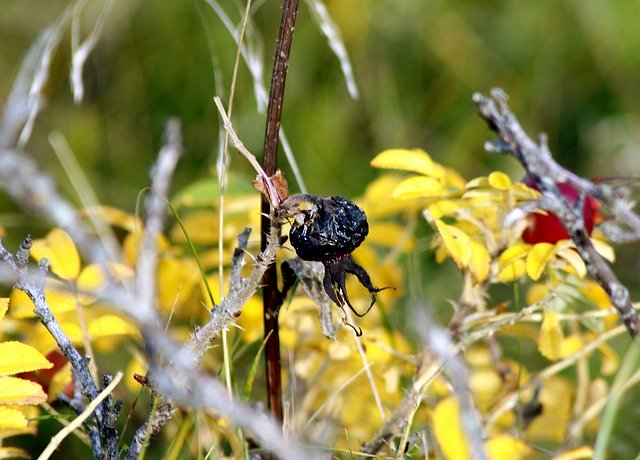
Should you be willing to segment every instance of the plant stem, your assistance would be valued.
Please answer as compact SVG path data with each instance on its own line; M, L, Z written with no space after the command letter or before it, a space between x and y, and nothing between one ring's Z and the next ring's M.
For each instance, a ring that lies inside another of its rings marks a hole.
M277 168L277 145L280 126L285 83L288 67L288 61L299 0L285 0L284 3L271 80L264 145L263 169L268 176L275 175ZM283 418L281 378L280 346L279 342L278 313L282 300L277 284L277 272L275 264L271 264L265 273L262 280L263 288L263 319L265 340L266 382L268 397L268 405L273 416L280 422ZM271 223L271 211L269 201L263 196L261 209L262 213L261 226L261 250L267 247Z

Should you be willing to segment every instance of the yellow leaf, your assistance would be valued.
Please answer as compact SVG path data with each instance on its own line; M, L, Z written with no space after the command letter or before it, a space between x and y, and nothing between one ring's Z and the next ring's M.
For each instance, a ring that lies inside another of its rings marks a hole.
M404 180L396 186L392 194L393 198L405 199L418 198L426 198L439 197L443 192L442 185L438 180L431 177L415 176Z
M531 248L531 245L522 243L524 244L517 244L508 248L502 252L499 258L499 262L502 267L512 262L517 259L523 258L528 252Z
M35 405L40 404L46 401L47 397L39 384L26 380L14 377L5 377L0 378L0 405Z
M51 402L55 401L60 393L64 392L66 388L72 381L72 376L71 363L67 362L61 369L54 374L49 385L48 392L48 401Z
M489 439L485 445L489 460L518 460L528 455L532 452L531 448L529 447L520 440L507 435L499 435Z
M536 243L528 253L526 263L527 269L527 273L531 279L535 281L538 280L546 267L547 263L555 256L555 245L548 243Z
M386 222L377 222L373 225L370 226L370 231L367 240L367 244L373 244L388 247L395 247L401 245L400 248L404 251L408 251L412 248L414 241L413 235L407 234L405 227L393 222L388 221Z
M582 335L578 333L575 333L570 335L563 339L561 346L561 354L563 358L567 357L580 349L584 346L584 340Z
M16 318L30 318L35 317L33 301L22 291L17 289L12 289L10 296L10 307L9 312L11 317Z
M29 460L31 456L28 451L18 447L0 447L0 460L21 458ZM2 428L2 425L0 425L0 428Z
M469 265L469 270L476 282L481 283L486 279L489 273L490 255L485 247L476 241L471 241L472 256Z
M531 285L528 290L526 296L526 302L528 306L541 301L547 297L549 293L549 288L546 284L537 283Z
M218 217L212 210L207 211L196 211L183 218L182 222L191 241L197 244L210 244L218 242ZM180 226L175 226L171 232L171 236L175 241L184 242L186 238Z
M488 177L488 181L491 186L492 187L499 190L507 190L511 187L511 182L510 178L506 174L502 172L497 171L491 173Z
M598 348L602 355L601 371L602 375L611 375L616 372L619 366L620 360L617 353L611 346L606 343L602 343Z
M557 251L557 255L568 262L571 267L575 270L576 274L582 278L586 277L587 271L586 265L583 260L575 250L570 248Z
M23 413L18 410L6 407L0 406L0 429L23 429L27 427L27 420Z
M545 311L538 339L538 348L541 354L550 360L554 361L562 358L562 349L563 335L557 312L549 311Z
M405 149L390 149L382 152L375 157L370 163L373 167L385 169L392 169L415 172L428 176L432 176L437 173L434 163L430 156L424 151L420 149L415 149L411 150Z
M92 303L96 298L106 287L106 278L103 270L101 266L95 264L91 264L82 270L77 280L78 298L79 302L85 305Z
M9 302L10 298L0 298L0 319L1 321L4 317L8 309Z
M530 201L538 199L541 195L539 191L531 188L521 182L517 182L512 185L511 190L511 196L515 199L519 201Z
M611 246L605 241L593 238L591 240L597 252L605 259L610 262L615 262L615 252L612 246Z
M192 259L184 258L165 257L159 261L157 278L158 288L158 301L160 308L166 311L170 311L174 308L183 305L193 294L198 285L201 276L196 263ZM199 308L199 305L194 305L194 308Z
M500 270L497 276L498 281L505 283L513 281L522 277L526 272L526 264L524 258L531 247L529 244L518 244L508 248L502 252L499 258L499 264Z
M105 206L97 206L93 207L87 208L82 213L92 219L101 219L112 226L121 228L131 233L142 227L141 221L132 214L113 207Z
M466 268L471 261L472 253L471 241L468 235L456 227L448 225L439 219L435 219L436 228L442 239L444 244L457 265L461 269Z
M451 216L455 214L460 208L460 204L456 201L444 200L440 200L428 206L428 210L431 215L436 219L440 219L445 216Z
M453 169L449 168L444 168L445 173L444 180L447 185L456 189L456 190L460 190L464 189L465 185L465 180L458 172Z
M243 307L240 316L236 319L237 323L244 331L242 337L243 341L250 343L263 337L262 312L262 301L254 296L250 298L248 302Z
M54 366L43 355L34 348L28 345L16 341L0 342L0 375L6 375L32 371L40 369L48 369Z
M520 259L521 260L515 260L510 263L502 268L500 270L497 276L497 281L504 283L508 283L513 281L519 279L525 275L526 271L526 265L525 261Z
M94 320L89 324L88 329L89 336L94 340L99 338L122 335L137 337L140 335L138 329L130 323L119 317L114 315L104 315Z
M592 447L588 446L580 446L582 447L575 448L569 451L563 452L563 453L553 457L553 460L571 460L592 459L594 454Z
M45 288L45 297L49 306L54 314L57 314L68 311L75 310L77 303L76 297L72 294L57 280L49 279Z
M54 350L57 349L57 344L53 338L42 325L38 324L31 332L29 335L29 344L45 355ZM60 326L70 340L75 345L81 345L83 341L82 331L77 323L78 322L64 321L60 321Z
M435 436L445 458L449 460L466 460L470 458L466 439L461 430L459 401L454 397L450 396L437 404L433 412L433 428Z
M47 234L46 238L34 241L30 253L38 261L46 257L50 263L50 271L62 278L68 280L76 279L80 270L80 258L76 248L70 236L63 229L55 228Z
M575 384L561 377L551 377L542 381L542 389L539 396L539 401L544 407L542 414L534 419L526 430L525 437L528 441L541 440L560 442L565 442L568 423L571 418L574 395Z

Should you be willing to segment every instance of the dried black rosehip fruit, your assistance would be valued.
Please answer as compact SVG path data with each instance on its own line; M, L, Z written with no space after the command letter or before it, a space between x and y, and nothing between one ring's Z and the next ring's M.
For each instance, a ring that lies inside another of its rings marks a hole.
M339 196L324 198L316 198L311 202L316 206L309 210L301 211L290 231L290 240L298 255L301 259L311 261L323 261L339 255L350 254L363 242L369 231L367 219L364 211L351 201Z
M288 198L290 204L308 203L313 206L308 209L295 211L289 238L297 254L302 260L323 262L325 270L323 284L327 295L341 308L346 304L357 316L362 317L371 309L376 299L375 294L385 288L374 288L367 272L353 260L351 253L364 241L369 231L366 215L363 210L350 200L339 196L324 198L303 194ZM362 314L358 313L350 303L345 284L347 273L355 275L361 283L372 294L372 301L368 309Z

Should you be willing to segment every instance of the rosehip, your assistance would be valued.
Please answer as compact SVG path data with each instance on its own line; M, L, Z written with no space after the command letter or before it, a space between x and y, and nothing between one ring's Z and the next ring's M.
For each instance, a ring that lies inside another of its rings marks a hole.
M560 221L554 214L547 212L546 213L534 212L527 216L528 225L522 235L523 241L529 244L534 244L544 242L554 244L561 240L570 238L568 233ZM582 212L585 229L590 236L595 222L600 220L599 205L596 199L591 196L587 195L583 205ZM579 197L579 191L572 185L568 183L557 184L559 190L565 198L570 206L575 205ZM538 190L538 188L531 178L527 176L523 181L528 186L534 189Z
M288 198L291 203L306 202L313 205L311 209L297 211L290 232L290 240L297 254L302 260L323 262L325 270L323 283L325 291L331 300L341 307L346 304L358 317L364 316L375 303L375 294L385 288L374 287L367 272L353 260L351 254L365 239L369 230L366 213L353 202L343 197L335 196L324 198L305 194ZM363 286L371 293L372 300L368 310L361 314L357 312L350 303L345 284L347 274L354 274Z

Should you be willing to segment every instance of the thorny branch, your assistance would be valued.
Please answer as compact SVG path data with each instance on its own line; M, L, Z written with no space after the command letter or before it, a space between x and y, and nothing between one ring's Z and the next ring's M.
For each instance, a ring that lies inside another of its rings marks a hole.
M582 213L582 204L586 196L590 195L604 203L618 219L627 224L634 234L640 235L640 217L629 209L628 203L619 199L612 188L605 185L597 185L561 167L553 158L547 144L546 136L540 135L537 144L525 133L517 119L508 106L506 93L499 89L493 89L489 98L479 93L473 94L473 100L481 116L501 139L485 143L485 149L490 152L509 153L518 160L541 191L543 196L539 204L544 209L556 215L567 231L589 271L601 287L605 290L632 338L636 337L640 331L640 316L632 306L628 289L620 282L611 268L594 247L585 228ZM578 206L571 206L559 190L557 184L567 182L582 193Z

